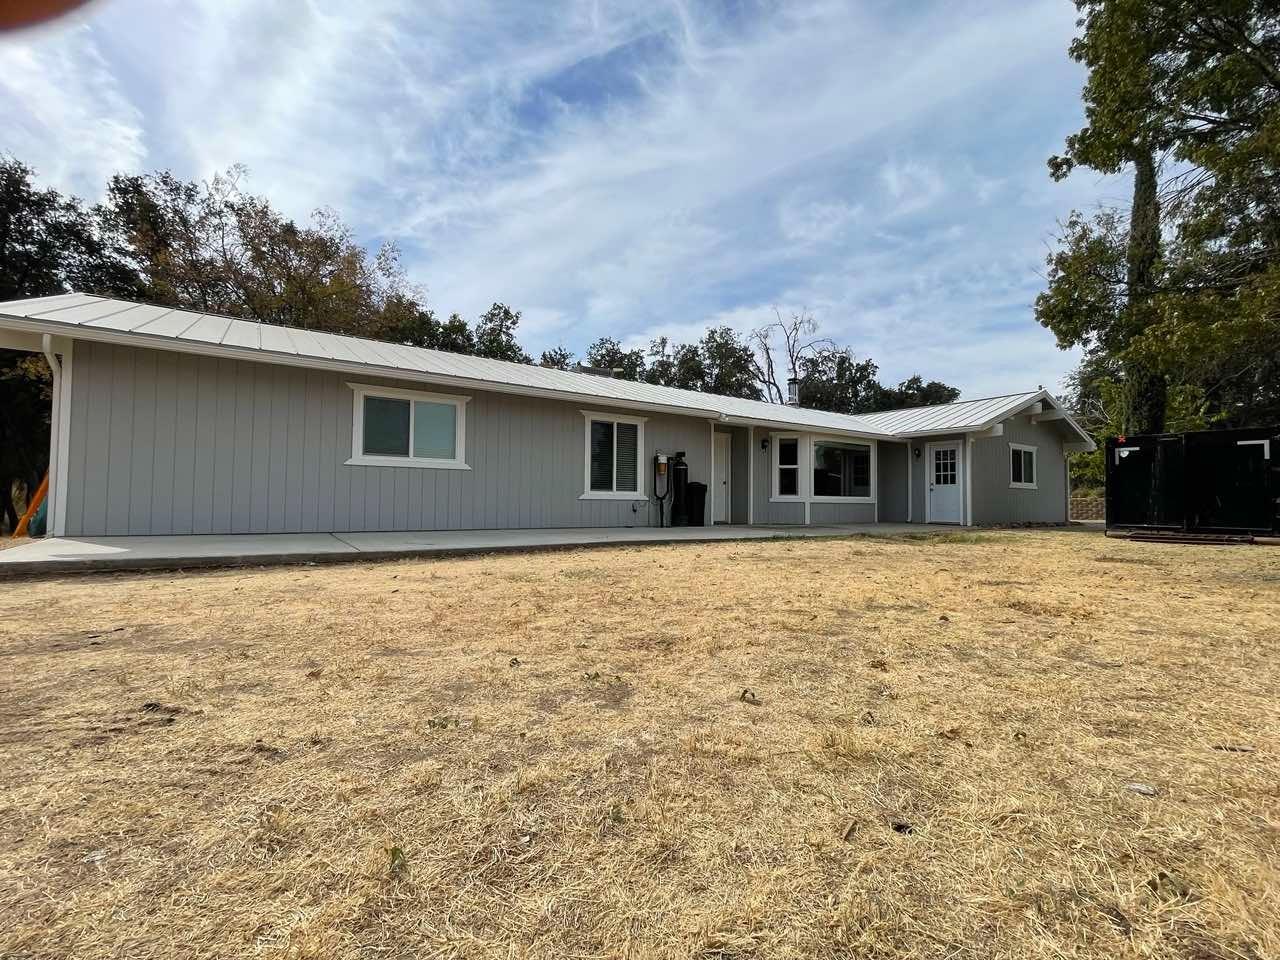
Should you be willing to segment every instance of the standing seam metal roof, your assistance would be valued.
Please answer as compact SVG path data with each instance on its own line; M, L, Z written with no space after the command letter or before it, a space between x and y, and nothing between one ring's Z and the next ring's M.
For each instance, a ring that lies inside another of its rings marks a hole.
M391 343L77 293L0 303L0 317L29 322L44 332L81 337L93 331L109 332L108 340L122 337L141 347L157 341L173 341L193 347L229 348L251 359L254 352L280 358L364 366L370 374L450 378L474 381L481 390L485 383L570 394L589 402L647 405L688 410L691 415L764 422L786 428L835 431L888 438L918 430L958 429L985 425L982 416L1023 399L1031 403L1037 393L854 416L729 397Z

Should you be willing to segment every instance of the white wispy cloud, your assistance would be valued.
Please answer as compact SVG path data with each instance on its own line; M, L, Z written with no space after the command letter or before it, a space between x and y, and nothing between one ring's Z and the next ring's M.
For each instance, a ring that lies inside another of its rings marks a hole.
M1076 93L1082 77L1064 55L1073 28L1071 6L1056 0L911 4L632 3L580 0L554 3L378 0L363 4L318 0L273 7L249 0L203 0L178 8L156 0L101 0L76 22L0 42L0 108L15 117L0 146L33 163L52 181L89 193L113 170L165 167L198 179L238 162L251 169L249 186L297 217L322 204L336 207L370 244L395 239L439 310L475 315L496 298L525 310L524 339L533 351L561 342L580 350L602 333L640 344L657 335L692 336L712 322L748 329L770 318L773 306L813 309L829 334L876 358L889 378L916 372L958 383L969 395L1055 381L1072 363L1030 317L1045 243L1056 217L1112 188L1097 180L1048 181L1043 160L1080 121Z

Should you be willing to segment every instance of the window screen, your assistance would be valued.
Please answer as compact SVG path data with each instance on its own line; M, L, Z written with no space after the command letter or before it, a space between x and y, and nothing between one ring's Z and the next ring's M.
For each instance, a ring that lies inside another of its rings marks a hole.
M363 453L368 456L408 456L410 439L410 403L406 400L372 396L368 396L364 398Z
M615 426L616 456L616 487L617 491L634 492L638 490L638 464L639 460L638 441L638 427L635 423L619 422Z
M614 469L613 452L614 424L610 422L593 420L590 424L590 490L595 491L613 491Z
M814 479L813 495L817 496L836 497L871 497L870 466L871 458L870 445L860 444L823 442L815 444L813 473Z
M413 457L429 459L454 460L456 456L456 406L452 404L418 401L413 403Z

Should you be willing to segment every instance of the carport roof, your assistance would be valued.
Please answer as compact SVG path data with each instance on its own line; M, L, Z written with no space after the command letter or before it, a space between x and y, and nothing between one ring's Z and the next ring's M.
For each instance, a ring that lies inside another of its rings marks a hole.
M367 339L78 293L0 303L0 328L192 353L335 370L344 373L385 376L417 381L704 417L721 422L899 440L925 432L959 431L984 428L989 414L1008 408L1005 416L1043 396L1054 408L1061 406L1043 392L866 415L853 416L464 355Z

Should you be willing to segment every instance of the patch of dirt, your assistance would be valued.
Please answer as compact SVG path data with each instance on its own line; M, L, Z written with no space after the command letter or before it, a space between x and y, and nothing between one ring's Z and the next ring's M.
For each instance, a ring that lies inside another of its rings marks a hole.
M0 595L0 916L0 957L145 956L156 958L566 957L937 958L1280 957L1279 834L1267 818L1279 779L1280 550L1114 543L1072 532L1028 531L933 538L713 544L36 582Z

